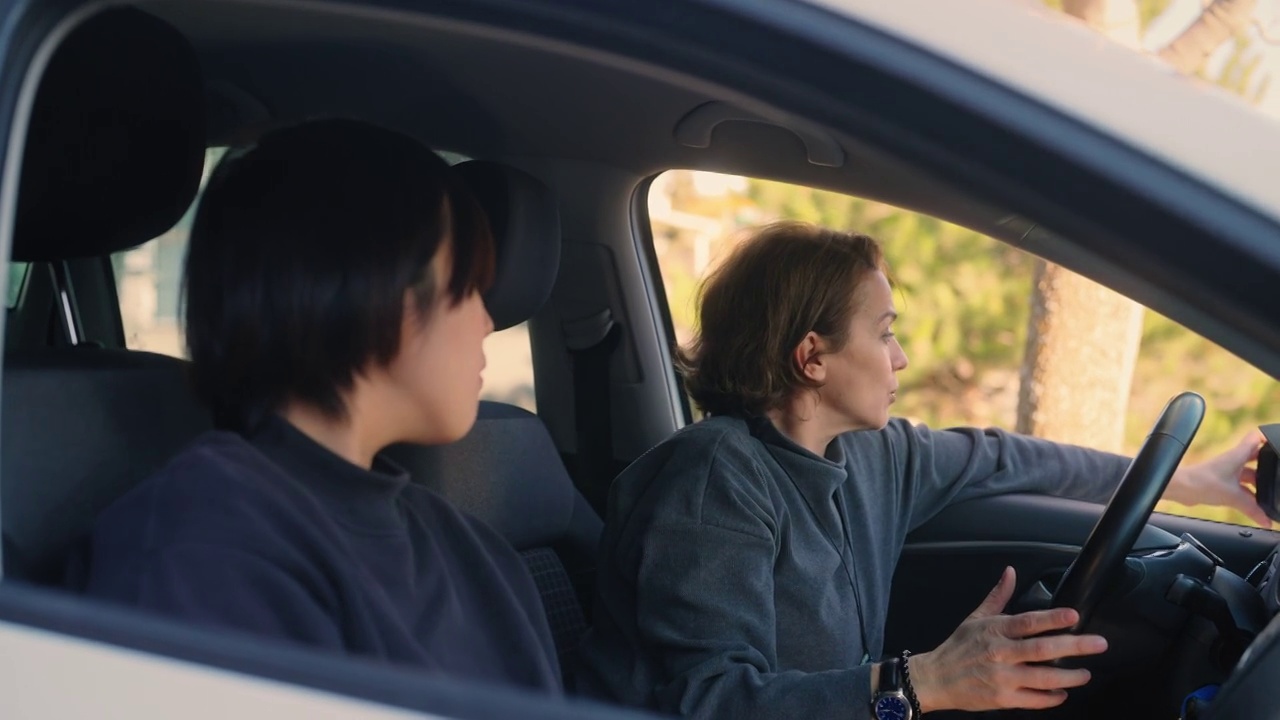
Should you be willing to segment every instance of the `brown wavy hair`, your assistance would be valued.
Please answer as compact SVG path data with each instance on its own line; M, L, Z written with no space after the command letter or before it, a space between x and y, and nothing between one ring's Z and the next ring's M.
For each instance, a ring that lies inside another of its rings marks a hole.
M783 221L757 228L704 281L698 294L700 329L692 343L676 351L676 366L693 401L708 414L758 416L781 405L799 389L817 387L792 360L791 353L810 330L828 341L833 351L842 348L848 340L850 322L860 297L860 283L869 271L888 272L879 243L866 235L829 229L805 222Z

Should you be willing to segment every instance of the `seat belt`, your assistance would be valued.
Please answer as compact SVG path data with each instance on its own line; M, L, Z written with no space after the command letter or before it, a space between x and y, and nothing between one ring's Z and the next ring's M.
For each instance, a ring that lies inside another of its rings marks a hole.
M577 449L575 484L593 508L602 515L614 471L610 375L611 355L621 339L621 326L613 320L611 309L607 308L588 317L563 323L565 341L572 358Z
M65 260L51 262L49 266L55 290L55 308L64 340L72 347L80 345L86 340L79 307L72 281L69 263Z

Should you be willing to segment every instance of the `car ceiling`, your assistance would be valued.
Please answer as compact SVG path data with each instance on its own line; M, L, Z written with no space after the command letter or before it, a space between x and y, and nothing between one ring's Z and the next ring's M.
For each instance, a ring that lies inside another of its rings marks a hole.
M424 16L354 11L351 7L293 6L185 0L139 3L186 34L200 55L209 88L211 144L236 143L270 126L319 115L339 114L367 119L411 134L437 148L485 158L547 158L601 163L643 177L673 168L695 168L791 182L879 200L957 222L1002 239L1016 239L1027 223L1008 223L1006 216L843 134L827 134L844 149L844 162L838 169L809 163L803 141L792 131L769 122L726 122L716 127L710 148L687 147L675 139L680 119L703 104L717 100L800 128L804 125L754 101L705 83L630 60L536 38Z

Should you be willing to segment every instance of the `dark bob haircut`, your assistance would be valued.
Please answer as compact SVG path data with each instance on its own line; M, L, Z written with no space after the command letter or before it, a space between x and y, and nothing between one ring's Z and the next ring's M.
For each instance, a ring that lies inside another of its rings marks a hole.
M229 152L210 179L195 216L184 274L186 340L196 394L212 409L217 426L245 432L289 401L308 403L331 417L345 417L343 393L352 387L357 372L392 361L399 351L407 291L425 316L445 294L453 304L490 285L493 274L494 242L482 210L453 170L433 151L408 136L354 120L326 119L272 131L247 150ZM447 287L438 289L429 264L451 238L453 263Z
M758 416L776 408L800 389L816 387L795 363L791 353L811 330L826 340L833 352L845 347L861 284L868 272L888 272L878 243L866 235L834 230L807 223L784 221L758 228L734 250L705 281L699 294L699 334L687 348L677 351L676 365L694 402L710 415Z

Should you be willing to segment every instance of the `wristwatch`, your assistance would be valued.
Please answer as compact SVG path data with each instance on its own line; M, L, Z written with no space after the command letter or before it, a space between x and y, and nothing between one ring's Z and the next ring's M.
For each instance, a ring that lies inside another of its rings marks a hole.
M894 658L880 663L878 685L872 699L872 717L876 720L913 720L914 715L910 701L903 689L900 668L900 659Z

